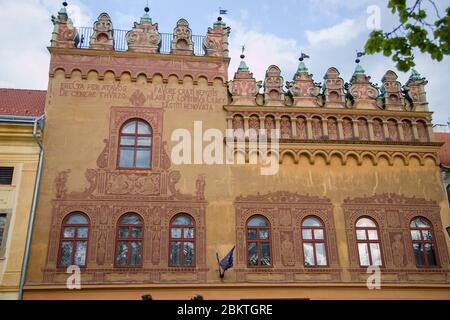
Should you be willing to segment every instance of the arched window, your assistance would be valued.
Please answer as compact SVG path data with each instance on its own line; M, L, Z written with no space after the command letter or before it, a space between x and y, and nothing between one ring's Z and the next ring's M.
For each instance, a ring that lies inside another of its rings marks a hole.
M421 217L416 217L411 221L410 225L410 229L414 253L416 261L416 265L419 267L424 267L437 266L437 259L435 250L434 237L433 231L430 223L425 219Z
M152 150L152 127L146 122L139 119L134 119L125 123L122 127L120 133L119 155L118 164L119 168L151 168Z
M303 244L304 259L304 263L306 267L315 266L327 266L327 256L325 234L325 230L322 221L315 217L307 217L303 222L301 227Z
M195 224L193 219L188 214L179 214L172 219L170 226L170 250L169 265L173 267L191 267L195 266Z
M270 224L267 219L261 216L255 216L250 219L247 223L247 259L249 267L266 267L271 266L271 229Z
M80 212L75 212L68 215L64 220L62 225L60 242L59 259L58 265L61 267L67 267L72 265L76 265L80 267L86 267L86 261L89 236L89 220L85 214Z
M117 226L116 245L116 267L138 267L142 265L143 239L143 223L141 217L134 213L127 213L119 219Z
M360 266L364 267L369 266L383 266L381 248L381 244L378 227L374 221L368 218L360 218L356 223L356 237L360 262Z

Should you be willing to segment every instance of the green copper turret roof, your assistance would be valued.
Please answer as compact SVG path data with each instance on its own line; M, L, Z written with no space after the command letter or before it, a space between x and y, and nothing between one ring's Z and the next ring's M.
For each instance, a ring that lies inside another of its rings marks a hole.
M304 63L305 62L301 61L298 66L297 71L297 73L308 73L308 69Z
M354 75L364 75L365 73L365 71L360 64L357 64L356 69L355 67Z
M418 81L423 79L422 78L422 77L419 72L414 69L412 69L412 72L409 79L412 80Z
M244 60L241 60L238 70L239 71L249 71L249 69Z

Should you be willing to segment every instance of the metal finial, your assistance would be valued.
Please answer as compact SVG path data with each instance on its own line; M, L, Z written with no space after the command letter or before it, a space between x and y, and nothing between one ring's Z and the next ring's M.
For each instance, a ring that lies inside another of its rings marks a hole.
M300 61L302 61L307 58L310 58L310 56L302 52L300 57L299 60Z
M245 45L242 45L241 48L241 54L240 58L243 59L245 58L244 51L245 53Z
M149 7L145 7L144 10L147 14L150 10Z
M65 7L69 6L67 5L69 4L65 1L61 4Z
M356 50L356 55L357 57L355 61L358 65L359 64L361 60L358 58L360 58L366 54L365 52L360 52Z

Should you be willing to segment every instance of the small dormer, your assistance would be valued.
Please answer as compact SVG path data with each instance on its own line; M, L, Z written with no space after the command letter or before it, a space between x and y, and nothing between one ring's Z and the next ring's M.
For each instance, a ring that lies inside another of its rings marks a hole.
M378 104L378 99L379 93L378 89L375 85L370 82L371 77L366 75L365 71L358 62L352 77L348 85L347 100L347 107L351 108L360 109L379 109Z
M173 34L173 39L171 45L171 53L181 55L194 55L194 49L192 39L192 31L189 27L189 23L184 19L179 19L176 26L174 29Z
M244 60L245 56L243 53L241 56L241 61L238 69L234 76L233 80L228 82L228 89L232 97L232 105L256 105L256 98L262 85L261 81L256 81L249 69Z
M339 72L336 68L332 67L327 70L327 71L324 77L324 81L323 92L325 99L326 107L335 108L345 108L345 96L343 88L344 86L344 80L340 76Z
M412 101L412 111L428 111L428 104L426 94L425 87L428 82L425 78L420 75L417 71L413 69L408 81L407 82L404 87L407 96L409 96Z
M139 23L135 22L133 29L126 34L126 38L128 46L128 50L134 52L157 53L161 45L161 36L158 30L158 23L153 24L151 18L148 13L150 9L147 6L145 9L145 14L141 18Z
M321 85L313 81L313 75L309 73L307 68L301 57L301 59L296 72L294 76L293 81L287 83L287 87L289 92L293 99L293 105L301 107L314 107L319 106L318 101L318 97L320 93L320 89Z
M106 12L99 15L97 20L94 24L94 31L90 39L90 49L109 50L113 50L114 48L113 25L109 16Z
M388 70L385 74L382 79L381 94L382 102L383 100L384 109L389 110L404 110L404 99L401 92L401 83L397 80L398 78L397 74L393 70Z
M228 47L228 39L230 32L230 27L227 27L225 23L223 22L222 17L218 17L216 22L214 23L212 28L208 28L207 34L203 41L203 46L205 50L206 55L209 56L224 57L228 57L229 52Z
M281 75L281 71L276 65L272 65L267 69L264 84L264 95L265 105L272 106L283 106L284 104L283 79Z

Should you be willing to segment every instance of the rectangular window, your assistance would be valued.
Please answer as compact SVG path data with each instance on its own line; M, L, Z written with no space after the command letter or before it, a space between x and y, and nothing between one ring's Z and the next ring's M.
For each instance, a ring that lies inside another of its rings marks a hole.
M14 167L0 167L0 185L11 185L14 171Z
M5 240L5 241L7 240L3 238L6 232L6 221L7 215L5 214L0 214L0 249L2 248L3 242Z

